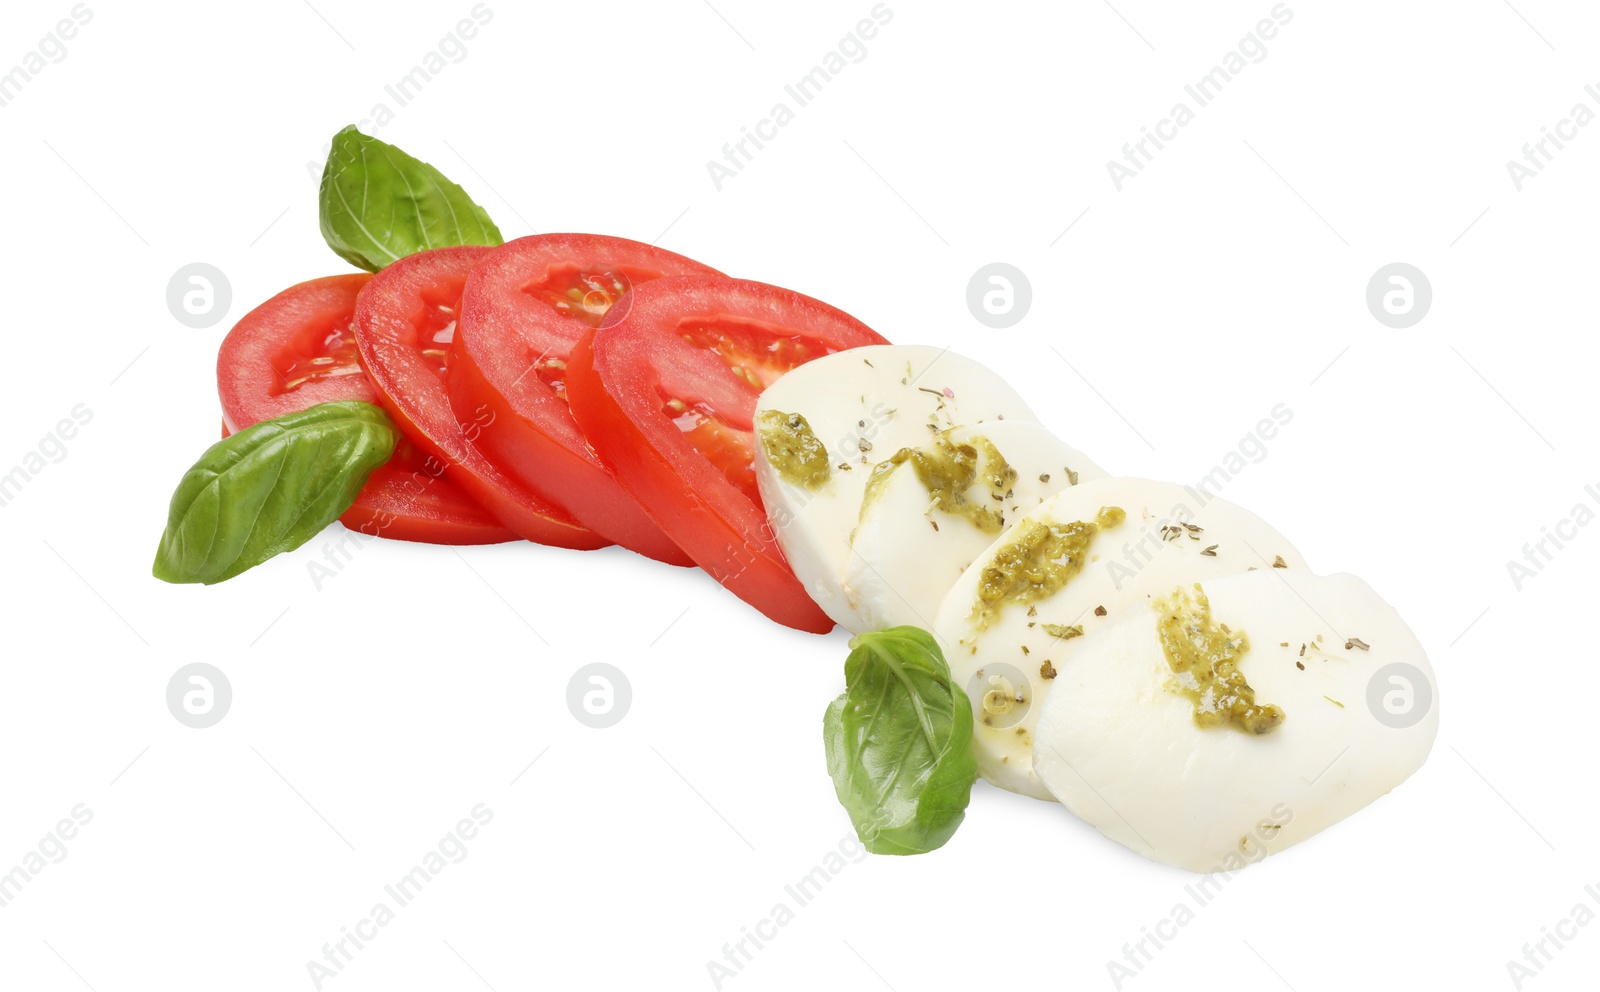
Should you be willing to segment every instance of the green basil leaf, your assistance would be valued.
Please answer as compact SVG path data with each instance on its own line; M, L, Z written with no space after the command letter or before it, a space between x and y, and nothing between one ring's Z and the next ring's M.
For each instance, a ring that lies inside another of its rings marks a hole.
M283 552L298 548L348 509L374 469L388 461L400 436L384 411L366 402L330 402L252 426L214 444L182 478L173 496L153 568L154 577L173 583L216 583L235 576Z
M497 246L504 240L484 209L434 167L411 156L392 145L363 134L350 125L334 137L320 187L319 200L320 227L328 245L343 258L361 268L375 272L397 259L427 249L468 245Z
M867 851L879 854L918 854L937 849L949 840L963 819L978 768L972 748L973 714L965 693L954 682L938 645L928 632L915 627L903 626L855 636L845 667L847 690L830 705L823 720L828 769L838 795Z

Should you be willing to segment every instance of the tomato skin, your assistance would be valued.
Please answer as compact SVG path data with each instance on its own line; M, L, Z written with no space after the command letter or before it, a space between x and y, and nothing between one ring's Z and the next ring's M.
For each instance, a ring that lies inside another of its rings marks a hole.
M650 558L677 565L692 565L694 561L667 536L594 453L568 407L560 369L575 341L587 332L612 299L611 286L625 288L670 275L720 275L716 270L674 253L625 239L583 234L547 234L516 239L488 252L467 277L456 334L451 344L447 380L453 409L463 421L488 408L496 428L483 434L478 446L505 472L604 537ZM604 273L609 278L592 307L562 299L560 289L578 282L584 273Z
M573 414L598 454L668 535L721 584L775 621L800 630L826 634L834 626L790 571L757 494L736 481L738 464L716 464L697 448L663 408L663 387L691 391L727 420L717 435L720 449L731 448L742 433L745 452L754 452L751 427L758 386L733 371L732 358L686 341L683 329L702 323L754 328L752 341L766 334L797 342L800 354L788 367L820 354L886 341L879 334L841 310L791 291L744 280L684 276L640 284L573 347L567 366L567 390ZM763 371L775 377L783 369L770 363Z
M440 464L414 451L409 458L393 458L371 475L358 500L339 520L344 526L364 534L402 540L451 545L493 544L519 540L518 536L442 474Z
M355 337L360 363L379 393L380 402L414 445L446 467L445 474L515 533L537 543L582 550L601 548L610 543L500 471L478 448L476 441L496 427L497 414L487 408L474 410L468 418L458 419L451 407L444 382L447 347L443 336L450 331L469 271L491 250L479 247L454 247L424 251L398 260L374 275L356 304Z
M252 425L325 402L355 400L378 404L381 396L356 363L353 353L320 366L326 374L297 381L286 378L317 367L307 359L327 360L342 349L327 342L347 336L359 295L372 278L368 273L357 273L310 280L286 289L251 311L230 331L219 350L217 373L225 436ZM518 537L441 474L411 445L403 443L391 460L371 475L355 502L339 519L348 528L393 539L451 545L501 543Z

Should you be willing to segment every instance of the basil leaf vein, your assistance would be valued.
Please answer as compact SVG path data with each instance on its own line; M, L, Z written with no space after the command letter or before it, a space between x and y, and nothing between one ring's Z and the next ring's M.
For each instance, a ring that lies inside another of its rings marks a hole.
M184 476L175 490L152 570L156 578L175 583L215 583L229 579L281 553L298 548L349 509L373 470L390 459L400 434L381 408L360 401L326 403L249 427L211 446Z
M831 703L824 716L824 740L828 768L838 796L866 849L879 854L918 854L936 849L948 841L963 820L978 767L971 746L973 715L965 693L954 683L939 647L928 631L905 626L856 636L845 666L847 691Z

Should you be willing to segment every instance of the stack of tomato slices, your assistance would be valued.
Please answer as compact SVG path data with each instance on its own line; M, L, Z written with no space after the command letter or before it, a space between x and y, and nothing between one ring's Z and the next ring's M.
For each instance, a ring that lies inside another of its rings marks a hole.
M807 296L761 283L734 279L683 256L622 238L555 233L525 237L494 248L454 247L423 251L394 262L377 273L327 277L295 285L255 309L235 326L222 345L217 368L225 434L326 401L359 400L382 405L406 436L389 463L374 473L341 521L351 529L397 539L445 544L491 543L519 539L579 550L617 544L666 563L698 566L772 619L798 629L825 633L832 625L795 579L778 547L755 486L753 416L758 393L785 372L813 358L886 340L853 317Z

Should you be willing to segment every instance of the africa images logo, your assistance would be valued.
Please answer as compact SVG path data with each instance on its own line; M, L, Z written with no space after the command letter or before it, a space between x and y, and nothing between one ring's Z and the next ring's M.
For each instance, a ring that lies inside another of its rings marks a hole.
M24 88L51 64L60 64L69 54L68 44L94 19L94 11L82 2L72 7L67 18L60 19L32 50L26 52L9 71L0 71L0 108L4 108L17 99Z
M1226 86L1250 64L1258 64L1266 59L1269 53L1267 42L1276 38L1280 30L1294 19L1294 11L1284 3L1278 3L1271 9L1269 18L1262 18L1234 49L1226 52L1216 65L1195 82L1184 87L1185 95L1194 102L1194 109L1183 99L1175 103L1167 115L1150 127L1141 127L1141 135L1136 141L1124 143L1122 161L1108 160L1106 164L1108 175L1120 194L1126 181L1136 177L1153 161L1156 154L1179 136L1181 130L1197 119L1196 108L1203 109L1220 96Z
M894 11L884 3L877 3L870 10L871 17L859 20L853 29L840 40L836 48L825 53L811 70L783 88L786 99L777 101L767 113L752 126L740 128L740 138L722 145L722 161L707 160L706 169L715 189L720 192L727 181L737 176L765 145L778 137L780 128L786 127L796 119L796 110L806 106L820 96L826 86L843 72L848 65L863 62L868 54L867 42L876 37L880 29L893 20Z

